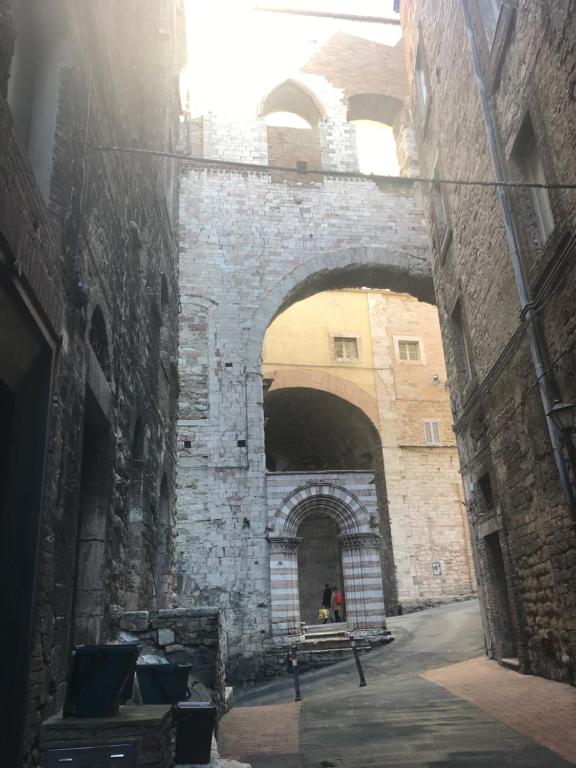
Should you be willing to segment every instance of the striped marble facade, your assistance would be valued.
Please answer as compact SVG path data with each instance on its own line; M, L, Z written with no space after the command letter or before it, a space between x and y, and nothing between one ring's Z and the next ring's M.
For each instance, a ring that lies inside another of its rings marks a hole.
M342 560L347 623L350 631L356 635L372 635L380 633L385 627L385 610L382 583L377 501L373 472L350 472L290 473L272 473L267 476L267 490L269 521L268 538L270 549L271 607L272 634L276 639L293 638L301 634L297 552L300 541L297 530L304 519L317 513L329 514L339 526L339 542Z

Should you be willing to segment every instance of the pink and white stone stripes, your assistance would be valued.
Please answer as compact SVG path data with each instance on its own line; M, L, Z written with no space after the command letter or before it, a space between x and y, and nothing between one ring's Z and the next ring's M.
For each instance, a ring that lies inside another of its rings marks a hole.
M380 536L377 525L377 504L373 482L373 474L369 472L349 472L345 473L290 473L269 475L267 486L269 510L269 526L271 597L271 619L273 636L278 639L300 635L300 616L297 549L300 542L297 533L300 525L305 518L318 512L330 515L337 523L339 527L348 630L365 634L377 633L385 628L385 609L382 583L380 553Z

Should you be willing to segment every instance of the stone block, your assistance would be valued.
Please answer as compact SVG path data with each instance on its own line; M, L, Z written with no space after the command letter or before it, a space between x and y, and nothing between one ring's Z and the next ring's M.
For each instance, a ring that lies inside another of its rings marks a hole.
M157 638L159 646L167 646L174 643L175 638L174 631L169 628L159 628L157 631Z
M119 615L119 625L121 630L132 632L146 631L149 626L149 611L135 611L133 612L125 612Z

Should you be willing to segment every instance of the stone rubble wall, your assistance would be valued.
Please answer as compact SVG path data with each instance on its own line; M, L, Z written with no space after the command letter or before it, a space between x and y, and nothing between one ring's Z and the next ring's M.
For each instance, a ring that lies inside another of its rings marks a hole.
M205 608L193 608L191 609L169 609L154 611L120 612L117 618L118 631L116 639L122 642L139 642L144 645L138 663L159 663L163 659L172 663L188 663L192 665L190 676L191 698L204 698L209 695L217 707L220 716L224 713L226 705L225 674L223 659L222 630L217 609Z
M576 544L574 518L562 493L525 333L503 356L520 322L520 305L496 189L449 185L443 191L452 236L451 244L443 254L437 246L434 253L435 282L470 520L473 527L486 641L490 655L518 655L522 670L574 684L576 677ZM528 114L546 182L573 182L576 177L575 133L576 103L574 96L576 9L575 0L553 0L543 3L522 0L503 3L493 44L489 47L478 11L480 3L468 3L481 66L494 115L505 179L525 180L518 154L523 145L522 132ZM494 178L461 4L458 0L402 0L401 11L419 157L423 173L432 174L437 159L446 178L485 179ZM526 277L533 298L548 284L547 292L535 306L545 356L558 398L567 403L576 399L576 313L573 269L575 249L565 249L576 215L576 196L572 190L550 190L548 195L556 229L543 246L538 233L530 195L519 191L509 194ZM414 70L418 43L427 62L431 105L424 121L414 102ZM454 312L459 301L473 371L468 381L462 373ZM478 479L489 475L493 504L485 509L477 495ZM428 200L430 234L436 229ZM554 266L565 260L563 268L554 277Z
M168 149L171 134L177 135L180 104L174 87L183 55L178 2L164 1L165 23L160 23L159 3L147 1L135 4L59 3L66 15L68 49L59 74L50 191L43 200L26 153L18 142L6 94L17 32L15 2L4 0L0 5L0 214L0 237L9 275L17 275L25 285L26 298L55 340L54 367L48 422L48 436L33 609L34 615L27 680L21 681L27 697L17 715L26 719L22 766L38 765L39 724L62 706L73 634L78 528L81 519L80 504L87 377L94 358L88 337L94 307L100 307L108 334L111 383L99 374L110 405L108 462L101 476L109 491L101 507L107 524L102 569L90 574L90 581L103 595L105 610L100 639L111 639L109 605L127 603L130 594L139 606L154 604L156 588L154 574L158 543L159 490L162 477L166 477L169 514L175 515L175 418L177 391L178 286L174 170L170 162L93 150L96 146L114 144ZM142 418L145 446L141 495L139 541L131 541L132 444L137 416ZM161 342L157 337L152 311L162 312L162 274L166 287ZM131 546L140 560L138 574L128 565ZM170 37L161 40L159 27L169 27ZM17 640L26 649L27 638Z

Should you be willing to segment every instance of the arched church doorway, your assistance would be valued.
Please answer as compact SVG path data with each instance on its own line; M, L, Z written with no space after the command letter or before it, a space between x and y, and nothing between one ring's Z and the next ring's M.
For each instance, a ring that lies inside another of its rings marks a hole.
M299 604L301 621L310 624L319 623L319 612L325 585L332 589L335 585L342 591L343 575L341 552L338 539L339 535L338 523L320 509L304 520L298 528L297 537L301 540L298 549Z

